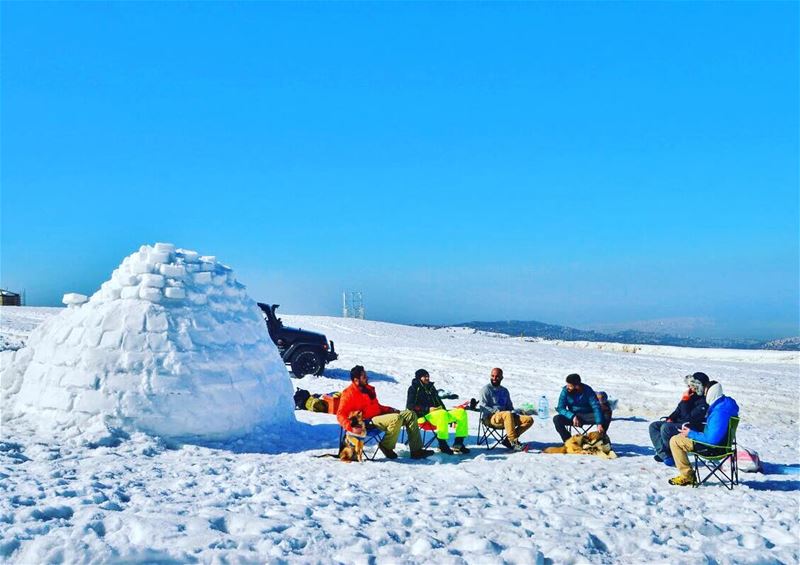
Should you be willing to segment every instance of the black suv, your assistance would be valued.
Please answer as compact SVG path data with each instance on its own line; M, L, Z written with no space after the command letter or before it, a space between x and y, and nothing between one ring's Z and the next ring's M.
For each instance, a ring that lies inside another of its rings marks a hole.
M328 342L327 338L322 334L284 326L281 319L276 316L275 311L280 305L269 305L262 303L257 304L264 313L269 335L278 348L282 358L286 364L290 365L291 371L295 377L301 378L308 374L321 375L324 370L326 363L336 360L338 356L334 349L333 341Z

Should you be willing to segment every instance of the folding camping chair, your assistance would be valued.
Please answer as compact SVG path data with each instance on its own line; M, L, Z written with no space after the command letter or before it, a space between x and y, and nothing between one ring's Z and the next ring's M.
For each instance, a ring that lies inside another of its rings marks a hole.
M423 445L423 449L428 449L437 439L436 428L422 416L418 420L418 426L421 432L421 437ZM400 443L406 443L406 428L401 429ZM461 408L466 410L469 406L469 402L465 402L452 408L453 409ZM456 423L452 422L448 425L450 429L455 428ZM430 433L432 437L428 438L428 433Z
M495 428L486 424L481 416L479 420L477 436L477 445L486 445L487 449L489 450L493 449L508 439L504 428Z
M379 450L379 444L383 439L385 435L384 431L372 425L370 421L366 421L366 437L364 440L364 458L370 460L374 460ZM344 447L345 437L345 429L340 427L339 444L339 454Z
M421 437L423 445L423 449L427 449L437 440L436 428L430 423L423 418L418 418L418 426L421 432ZM404 427L401 431L400 443L406 444L406 430ZM455 426L452 423L450 427ZM427 436L430 432L430 437Z
M591 423L581 424L580 426L576 426L570 423L567 427L571 435L586 435L592 431L593 431L593 428L596 428L597 424Z
M739 417L732 417L729 422L726 443L722 445L713 445L695 441L695 451L690 452L694 457L695 487L705 483L714 475L724 486L730 490L739 483L736 436L736 432L739 422ZM700 474L701 468L700 463L708 472L702 480ZM730 460L730 474L726 473L723 465Z

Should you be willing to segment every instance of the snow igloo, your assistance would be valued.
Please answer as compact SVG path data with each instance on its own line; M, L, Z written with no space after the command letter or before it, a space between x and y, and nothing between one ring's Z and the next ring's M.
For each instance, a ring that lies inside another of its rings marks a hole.
M44 433L63 430L74 436L103 424L106 428L139 431L168 438L222 440L248 435L259 428L295 423L292 385L286 367L268 334L261 311L234 276L232 270L212 257L158 242L129 255L91 298L71 293L63 296L68 308L49 319L31 333L26 347L15 353L10 364L3 364L5 395L13 398L13 415L26 417Z

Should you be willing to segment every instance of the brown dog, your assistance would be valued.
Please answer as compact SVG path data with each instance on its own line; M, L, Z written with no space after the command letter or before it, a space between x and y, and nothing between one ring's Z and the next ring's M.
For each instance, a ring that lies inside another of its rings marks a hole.
M567 440L562 447L551 447L543 449L543 453L558 454L567 454L596 455L608 459L613 459L617 457L616 453L612 450L610 440L606 434L594 431L584 435L576 435Z
M363 462L363 452L365 435L358 435L348 431L345 434L344 444L339 454L340 461L349 462L355 461ZM365 428L363 414L361 411L355 411L350 413L349 418L351 428Z

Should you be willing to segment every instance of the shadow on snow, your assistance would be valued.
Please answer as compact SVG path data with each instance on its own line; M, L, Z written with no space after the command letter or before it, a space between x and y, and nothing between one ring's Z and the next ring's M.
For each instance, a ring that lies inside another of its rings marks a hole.
M350 382L350 374L349 370L339 369L325 369L323 376L328 378ZM397 379L389 375L368 370L367 371L368 377L370 382L383 382L398 383Z
M739 483L743 486L747 486L753 490L764 491L800 491L800 481L796 480L788 480L784 481L776 480L767 480L765 481L742 481Z

